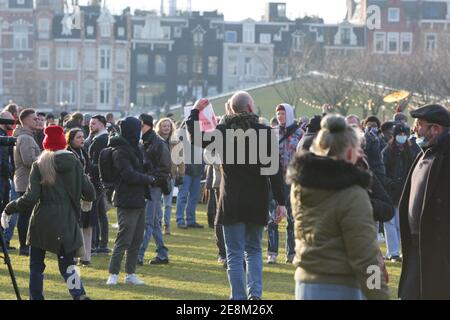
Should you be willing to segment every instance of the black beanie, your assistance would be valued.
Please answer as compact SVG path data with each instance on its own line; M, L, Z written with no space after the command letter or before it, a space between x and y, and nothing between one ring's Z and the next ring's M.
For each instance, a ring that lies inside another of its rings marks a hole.
M142 123L151 127L152 129L153 127L153 121L154 121L152 116L148 114L141 114L139 118L142 122Z

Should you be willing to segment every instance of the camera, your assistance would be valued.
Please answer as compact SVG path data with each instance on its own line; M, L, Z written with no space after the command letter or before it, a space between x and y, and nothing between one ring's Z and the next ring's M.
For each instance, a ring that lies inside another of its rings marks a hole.
M0 135L0 146L15 146L17 141L17 138L13 137L6 137L8 136L1 137Z

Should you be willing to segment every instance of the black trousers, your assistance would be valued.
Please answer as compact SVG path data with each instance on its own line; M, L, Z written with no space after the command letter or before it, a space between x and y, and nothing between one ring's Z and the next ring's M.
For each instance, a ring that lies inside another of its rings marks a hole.
M105 196L104 191L98 194L98 198L94 201L93 206L96 206L97 212L98 220L93 229L92 246L94 248L101 248L103 249L108 247L109 235L109 223L105 206Z
M405 262L405 269L402 271L404 272L403 279L401 286L399 289L399 297L403 300L420 300L420 270L419 249L419 245L418 236L417 239L413 235L413 240L411 243L410 249L406 256L407 256L407 260Z
M18 217L17 227L20 246L20 252L23 253L29 253L29 246L26 245L27 236L30 219L32 212L32 208L30 208L30 209L24 212L20 212L20 213ZM22 197L25 193L23 192L18 192L19 197Z

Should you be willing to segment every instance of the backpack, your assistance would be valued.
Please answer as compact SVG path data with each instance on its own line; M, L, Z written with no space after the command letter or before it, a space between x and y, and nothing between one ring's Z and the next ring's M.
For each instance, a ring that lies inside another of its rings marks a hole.
M109 189L113 188L116 184L119 178L119 174L115 168L113 162L113 153L115 149L111 147L107 147L100 152L99 159L99 166L100 180L102 184L105 189Z

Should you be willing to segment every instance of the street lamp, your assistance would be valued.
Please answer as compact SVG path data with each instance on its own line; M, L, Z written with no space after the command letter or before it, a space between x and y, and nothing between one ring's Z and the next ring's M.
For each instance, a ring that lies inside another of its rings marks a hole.
M381 108L382 112L382 116L383 122L386 121L386 106L382 105Z
M133 109L135 105L132 101L129 106L129 110L128 115L130 115L132 110L133 110Z

